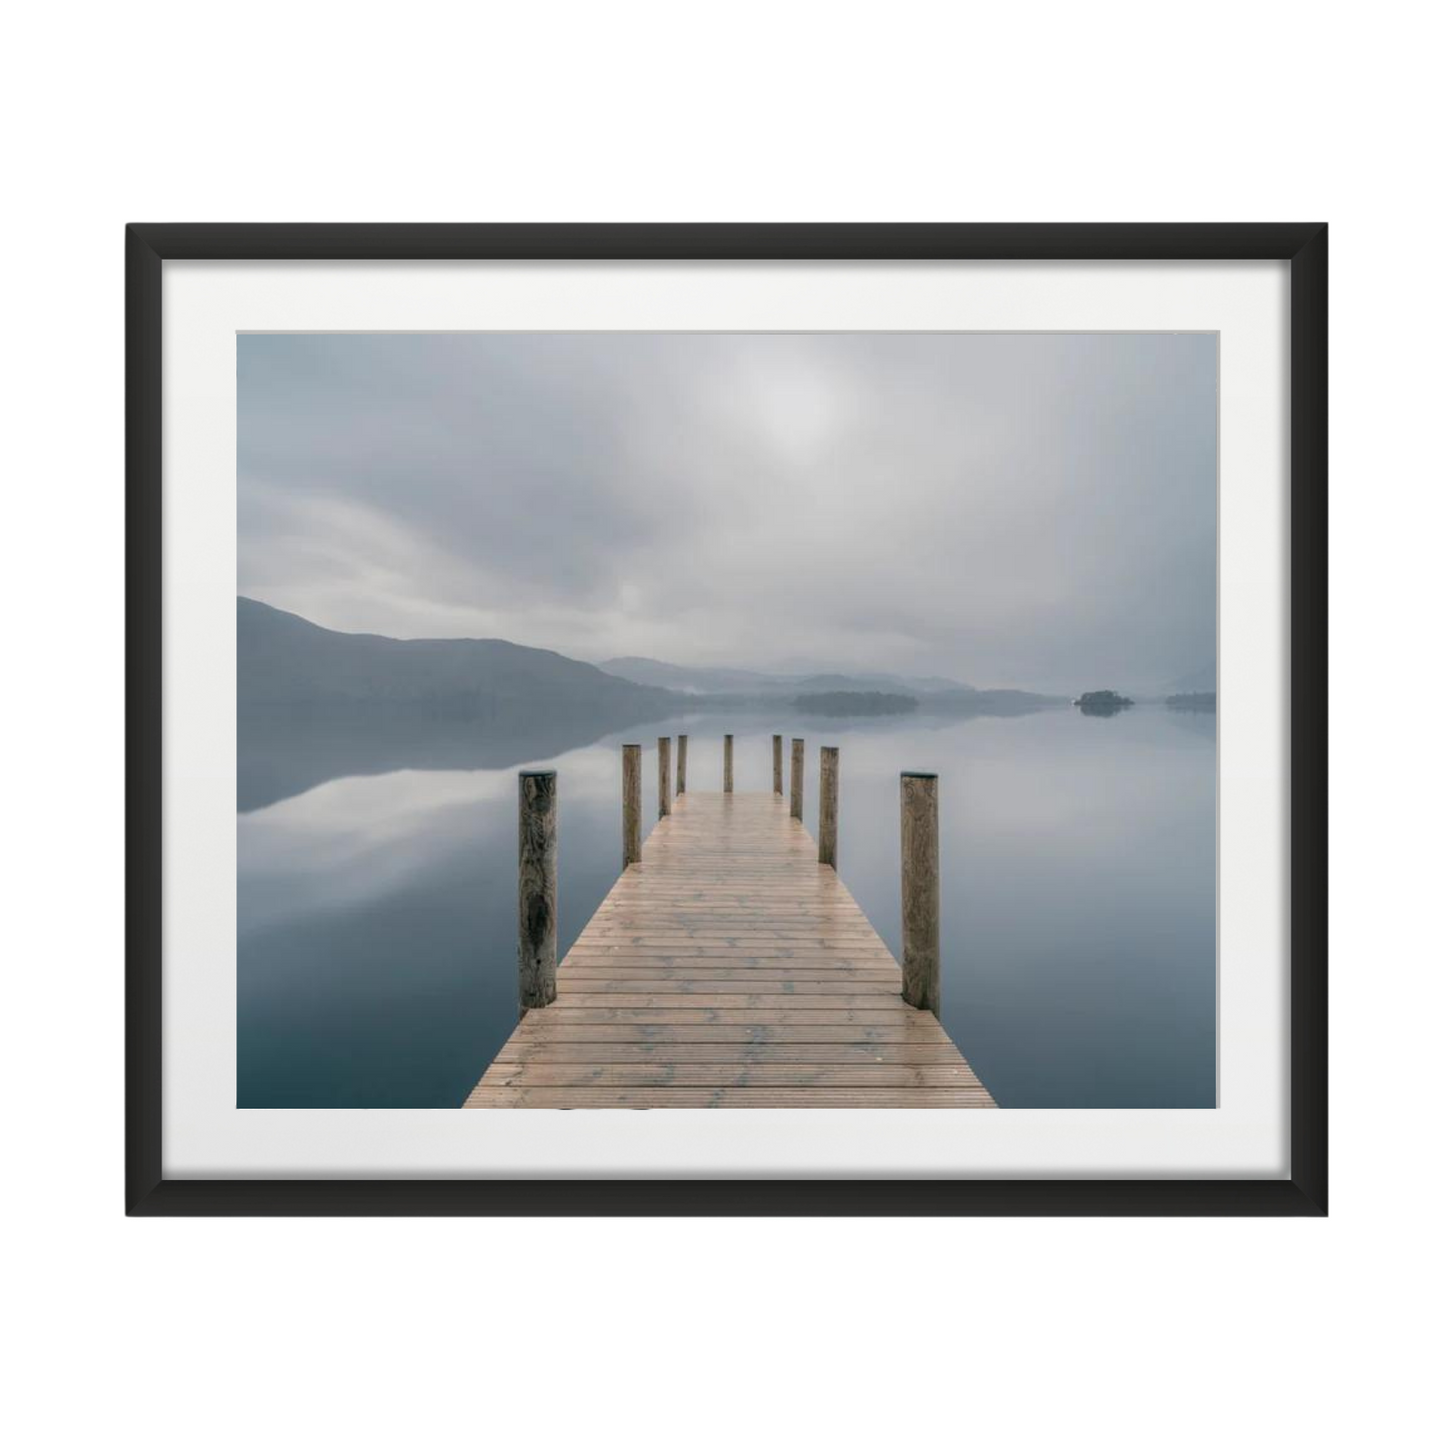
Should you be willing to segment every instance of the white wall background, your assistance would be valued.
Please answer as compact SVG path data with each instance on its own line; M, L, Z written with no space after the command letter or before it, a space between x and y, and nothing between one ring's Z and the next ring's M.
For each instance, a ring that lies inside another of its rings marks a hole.
M7 25L4 402L5 807L10 871L4 911L7 1303L17 1325L1 1413L25 1441L477 1438L678 1440L946 1438L1155 1440L1413 1438L1427 1419L1427 1346L1439 1281L1437 1064L1440 666L1438 641L1440 290L1434 266L1433 50L1410 27L1420 8L1384 2L1344 27L1317 5L1101 6L817 5L342 5L257 2L241 8L162 4L25 9ZM1318 219L1332 221L1335 769L1333 1218L1325 1222L797 1222L125 1221L121 1195L122 224L127 220Z

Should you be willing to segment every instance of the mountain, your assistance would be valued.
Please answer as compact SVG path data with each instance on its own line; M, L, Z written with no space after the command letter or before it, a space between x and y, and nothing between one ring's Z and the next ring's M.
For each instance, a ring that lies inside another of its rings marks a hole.
M402 769L463 769L517 766L591 743L610 732L676 712L681 698L660 689L637 686L555 653L496 640L398 640L367 634L341 634L248 598L238 598L238 809L246 813L340 776L372 775Z
M1067 705L1069 699L1060 695L1040 694L1017 689L969 689L927 694L919 700L925 712L969 716L1019 716L1049 708Z
M615 659L604 667L630 666L640 679L665 677L679 686L676 692L546 651L499 640L407 640L332 631L252 599L237 598L238 809L246 813L339 777L378 774L403 769L510 768L559 754L644 722L699 709L770 710L825 693L909 693L897 705L958 717L1019 714L1067 701L1018 692L924 687L944 679L895 680L885 675L816 674L796 679L746 670L685 668L638 658Z
M764 673L738 669L692 667L668 663L644 657L626 656L609 659L598 665L603 672L640 685L664 687L691 694L748 692L761 693L775 688L781 680Z
M535 716L550 708L586 709L625 721L666 714L677 705L677 698L656 687L641 687L559 654L493 639L434 639L400 640L374 635L335 632L252 599L237 597L238 697L242 709L303 703L311 706L418 705L460 714L525 712Z
M893 694L878 692L835 691L827 692L804 693L793 699L792 706L801 712L832 717L868 717L904 714L916 710L919 705L917 697L910 694Z
M665 687L695 695L750 695L763 697L784 693L790 694L850 691L880 691L921 694L973 691L968 685L938 677L911 678L887 673L817 673L806 675L768 673L757 670L684 666L641 657L630 656L609 659L599 664L603 671L639 684Z

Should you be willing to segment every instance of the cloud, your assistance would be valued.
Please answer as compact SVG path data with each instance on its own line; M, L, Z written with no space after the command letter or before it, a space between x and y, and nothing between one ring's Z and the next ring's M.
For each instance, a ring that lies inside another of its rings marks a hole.
M251 335L238 338L240 590L334 627L399 635L491 635L592 659L632 652L683 662L928 671L995 685L1157 687L1214 659L1216 345L1206 335L537 334Z

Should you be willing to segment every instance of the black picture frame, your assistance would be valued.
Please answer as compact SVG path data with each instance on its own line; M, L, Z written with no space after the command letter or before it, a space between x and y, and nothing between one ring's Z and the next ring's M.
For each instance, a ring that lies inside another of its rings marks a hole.
M132 1215L1297 1215L1327 1213L1327 227L1323 224L132 224L126 228L127 869L126 982L126 1211ZM434 260L1139 261L1285 260L1290 266L1290 724L1290 1175L1289 1179L766 1180L172 1180L162 1174L162 734L162 264L168 260Z

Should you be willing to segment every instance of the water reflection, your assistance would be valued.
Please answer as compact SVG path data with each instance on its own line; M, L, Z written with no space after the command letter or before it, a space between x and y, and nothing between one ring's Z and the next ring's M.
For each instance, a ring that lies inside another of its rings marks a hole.
M721 732L735 733L738 790L771 787L771 732L809 736L805 821L816 829L816 745L835 742L841 749L840 872L890 948L898 951L898 782L901 767L940 773L944 928L943 1022L1002 1105L1017 1107L1210 1107L1214 1101L1214 717L1137 706L1100 727L1068 709L1015 718L880 718L801 728L797 719L699 716L637 726L581 746L554 744L549 734L487 740L433 731L427 750L393 734L404 769L385 771L386 748L311 736L293 759L268 756L253 732L242 753L251 809L239 816L239 1104L268 1107L456 1106L515 1024L515 768L541 764L559 769L560 945L570 945L614 880L620 863L620 741L644 742L645 814L653 815L656 734L689 732L689 783L696 791L721 787ZM372 776L339 776L360 756L378 764ZM307 775L319 785L286 794Z
M377 775L404 769L435 770L505 769L520 766L539 756L555 756L592 742L633 719L527 707L520 716L459 714L412 704L387 708L374 704L364 708L318 710L299 705L246 708L238 715L238 810L245 814L337 778Z

